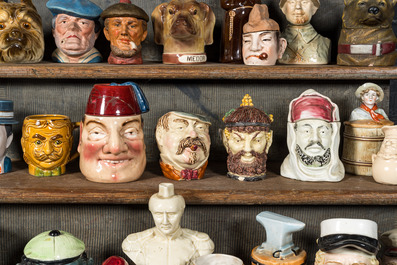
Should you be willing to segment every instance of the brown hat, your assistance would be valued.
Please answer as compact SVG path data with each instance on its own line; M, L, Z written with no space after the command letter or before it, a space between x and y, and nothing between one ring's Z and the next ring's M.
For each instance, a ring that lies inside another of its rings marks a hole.
M314 5L318 8L320 5L320 0L311 0ZM280 8L283 8L284 5L287 0L280 0L280 5L279 3Z
M263 4L255 4L249 16L249 21L244 25L243 29L243 33L255 32L264 31L279 31L280 29L278 23L272 19L269 18L269 14L267 5Z
M101 13L100 17L104 20L107 18L116 17L133 17L139 19L145 20L147 22L149 21L149 17L145 11L139 7L133 4L128 0L120 0L120 3L115 4L110 6Z

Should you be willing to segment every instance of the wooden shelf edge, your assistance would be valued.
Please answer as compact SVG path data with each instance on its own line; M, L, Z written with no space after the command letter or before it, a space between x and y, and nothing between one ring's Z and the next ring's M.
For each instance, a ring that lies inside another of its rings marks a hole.
M150 163L142 177L135 182L114 184L106 184L90 182L76 169L61 176L40 178L29 175L25 164L15 171L0 176L0 203L19 204L62 204L66 203L77 204L147 204L150 196L158 191L158 185L163 182L169 182L174 184L176 193L183 196L187 204L204 205L393 205L397 204L397 186L383 185L375 182L372 177L367 177L348 175L340 182L335 183L323 182L305 182L288 179L278 175L277 169L270 169L266 179L258 182L241 182L226 177L225 164L210 164L203 179L188 181L172 181L162 176L157 163Z
M240 79L263 79L304 80L345 80L349 79L362 80L382 80L397 79L397 67L355 67L332 65L287 65L265 66L250 66L239 64L208 63L199 65L166 65L161 63L147 62L141 65L111 65L106 63L86 64L64 64L48 62L42 62L35 64L2 64L0 71L0 78L18 78L41 79L200 79L204 80L219 79L227 79L231 80Z

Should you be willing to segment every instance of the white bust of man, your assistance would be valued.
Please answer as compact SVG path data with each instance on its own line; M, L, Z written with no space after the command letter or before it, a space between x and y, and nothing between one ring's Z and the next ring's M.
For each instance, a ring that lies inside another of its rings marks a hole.
M159 186L159 193L153 194L149 201L149 210L151 211L156 227L147 230L129 235L122 243L122 248L125 254L137 265L185 265L190 264L191 260L203 255L211 254L214 250L214 244L207 234L180 227L180 223L185 207L185 202L182 196L174 194L174 187L172 183L161 183Z
M291 101L289 108L288 124L287 129L287 142L289 154L285 159L281 166L281 176L304 181L339 181L343 179L345 171L342 163L339 158L338 152L340 140L340 123L338 106L328 98L313 90L309 89L304 92L297 98Z

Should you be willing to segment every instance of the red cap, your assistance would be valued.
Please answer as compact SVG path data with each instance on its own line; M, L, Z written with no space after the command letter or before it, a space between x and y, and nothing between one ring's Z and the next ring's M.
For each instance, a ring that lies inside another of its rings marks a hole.
M120 3L124 3L131 4L131 1L129 0L120 0Z
M312 90L304 92L301 96L291 102L291 111L290 115L291 122L296 122L300 120L307 119L321 119L330 122L334 122L340 120L336 112L337 106L326 97Z
M132 86L128 85L123 86L123 85L114 86L109 84L96 84L91 91L88 101L85 114L89 115L100 116L125 116L138 115L142 113Z
M128 265L127 261L124 258L116 256L112 256L110 257L103 262L102 265Z

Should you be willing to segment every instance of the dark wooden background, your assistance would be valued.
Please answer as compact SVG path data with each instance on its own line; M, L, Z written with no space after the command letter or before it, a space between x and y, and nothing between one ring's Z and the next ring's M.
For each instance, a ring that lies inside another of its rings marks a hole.
M20 139L22 122L25 116L34 114L55 113L69 115L73 121L79 121L84 113L86 102L93 84L99 83L133 81L139 84L149 100L151 111L144 115L144 129L148 160L152 162L157 161L159 156L154 137L154 130L158 118L170 110L175 110L201 114L207 116L212 123L210 132L212 141L210 161L217 161L226 165L226 154L219 137L219 129L223 128L221 119L226 112L240 105L243 96L248 93L252 96L254 105L274 115L275 120L272 126L274 133L274 141L269 154L269 163L280 163L288 153L286 142L286 127L289 102L310 87L331 98L339 107L342 121L346 120L351 112L359 103L354 96L355 89L367 80L231 80L227 76L221 80L171 80L165 79L113 80L92 78L88 79L58 79L0 78L0 98L10 99L14 101L16 119L20 121L19 125L14 126L14 140L10 153L13 159L21 159ZM85 241L88 255L94 257L96 265L98 265L110 255L122 255L121 242L128 234L149 228L154 225L146 204L138 205L104 204L31 204L27 202L19 204L0 204L0 265L11 265L18 262L23 252L24 245L35 235L46 230L59 229L68 231ZM315 241L319 234L319 225L321 220L333 217L368 218L378 222L380 233L391 229L396 219L396 207L377 205L368 206L358 205L341 206L335 205L265 205L234 205L224 206L188 205L181 225L185 227L208 233L215 243L215 252L236 255L248 264L249 254L252 248L262 243L266 238L264 229L255 220L255 216L264 209L293 217L306 223L305 230L295 235L296 244L303 247L308 253L308 264L313 264L315 253L317 249ZM332 62L336 62L336 46L341 24L341 17L343 9L343 0L323 0L319 10L311 22L318 32L332 40ZM214 35L214 44L205 48L210 62L218 62L221 28L224 12L216 0L205 1L213 8L217 19ZM397 122L397 108L396 83L388 80L374 81L385 89L385 100L379 105L387 111L393 120ZM51 15L45 6L46 0L33 0L42 17L45 31L46 49L45 61L49 61L50 55L55 46L51 34ZM148 28L148 37L143 45L143 57L145 61L161 61L162 47L154 44L151 23ZM287 25L276 0L263 0L269 7L270 16L280 23L282 29ZM150 15L155 6L163 2L159 0L140 0L132 2L141 7ZM108 43L102 33L95 46L106 56L109 52ZM103 8L117 2L108 0L92 0ZM267 185L265 180L257 185ZM270 66L266 71L273 71Z

